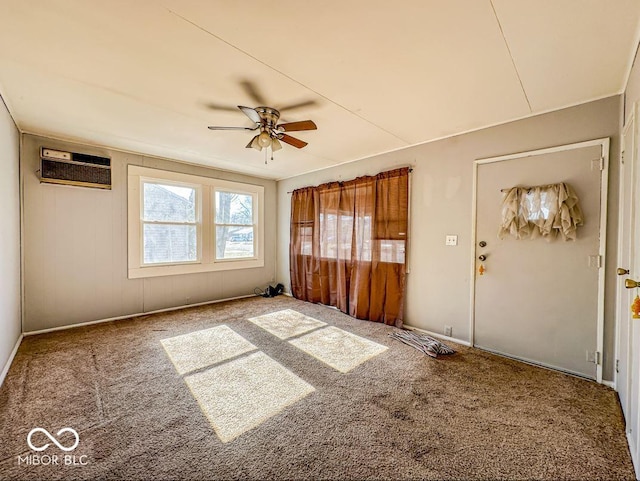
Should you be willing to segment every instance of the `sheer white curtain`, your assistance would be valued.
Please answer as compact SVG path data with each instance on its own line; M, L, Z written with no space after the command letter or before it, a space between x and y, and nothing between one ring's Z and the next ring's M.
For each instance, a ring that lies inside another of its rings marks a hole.
M504 191L502 214L502 220L497 237L502 239L509 236L519 239L534 238L540 236L550 238L560 237L564 240L575 240L577 227L583 225L583 217L578 198L575 192L568 183L559 183L532 187L513 187Z

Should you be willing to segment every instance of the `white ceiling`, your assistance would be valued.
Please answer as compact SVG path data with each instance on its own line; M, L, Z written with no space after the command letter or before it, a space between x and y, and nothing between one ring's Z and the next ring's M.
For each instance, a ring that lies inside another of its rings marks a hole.
M640 0L366 0L280 1L247 0L0 0L0 91L21 130L273 178L282 178L443 137L622 92L637 44L640 21ZM212 111L206 104L257 106L240 83L245 79L254 83L273 108L312 99L318 104L282 113L286 121L313 119L319 130L292 134L310 144L301 150L285 145L266 166L263 153L245 147L253 132L208 131L207 125L253 125L241 112Z

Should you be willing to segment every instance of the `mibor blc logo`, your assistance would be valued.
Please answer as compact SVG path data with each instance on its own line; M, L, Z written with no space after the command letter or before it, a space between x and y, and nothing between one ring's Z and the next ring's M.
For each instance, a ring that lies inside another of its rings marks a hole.
M68 427L60 429L55 435L60 436L66 432L69 432L73 434L75 438L75 442L71 446L67 447L64 446L46 430L40 427L36 427L30 431L27 437L27 443L32 450L37 451L43 451L50 447L48 443L43 445L39 447L34 446L32 442L32 437L34 433L41 432L53 442L56 446L62 450L67 452L72 451L78 446L79 442L79 436L77 432L73 429Z
M52 444L62 451L67 452L73 451L78 447L80 440L79 434L75 429L68 427L58 430L55 437L45 429L40 427L35 427L29 432L26 439L27 444L32 451L42 452L50 448ZM63 455L51 454L27 454L23 456L18 455L18 465L24 464L32 466L83 466L88 464L87 455L75 455L67 454ZM67 433L71 433L70 437Z

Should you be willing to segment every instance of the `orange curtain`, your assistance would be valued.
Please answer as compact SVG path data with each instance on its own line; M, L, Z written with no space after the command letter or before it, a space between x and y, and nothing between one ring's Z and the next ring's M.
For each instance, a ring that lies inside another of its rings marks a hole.
M290 249L290 270L292 294L298 299L333 306L354 317L398 326L402 326L405 283L405 257L408 235L408 167L344 182L334 182L295 190L292 195Z

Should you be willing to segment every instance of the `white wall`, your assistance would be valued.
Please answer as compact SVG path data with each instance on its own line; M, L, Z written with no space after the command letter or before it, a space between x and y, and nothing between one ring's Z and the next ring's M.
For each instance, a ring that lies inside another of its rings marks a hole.
M633 65L625 88L624 97L624 115L623 122L626 122L636 101L640 100L640 49L637 49Z
M0 98L0 219L2 226L2 232L0 238L0 384L2 380L2 375L21 333L20 294L21 290L20 269L20 213L19 172L19 133L1 97Z
M472 185L473 160L611 136L609 184L609 214L606 273L604 379L611 380L613 376L615 327L615 305L619 146L621 97L615 96L606 99L421 145L284 180L278 182L278 281L290 286L288 256L289 242L290 196L287 192L299 187L335 180L346 180L362 175L373 174L399 166L412 165L411 228L405 318L407 324L442 334L445 324L453 326L453 336L462 340L469 340L470 292ZM458 234L458 247L445 247L445 234Z
M25 134L21 161L24 187L23 223L24 227L24 328L26 332L185 305L252 294L256 286L263 287L275 278L276 182L150 157L72 143L67 143ZM127 164L138 165L241 182L263 185L265 190L265 266L261 268L127 280ZM39 166L39 150L41 146L67 151L110 157L112 162L112 190L105 190L40 183L37 173Z

